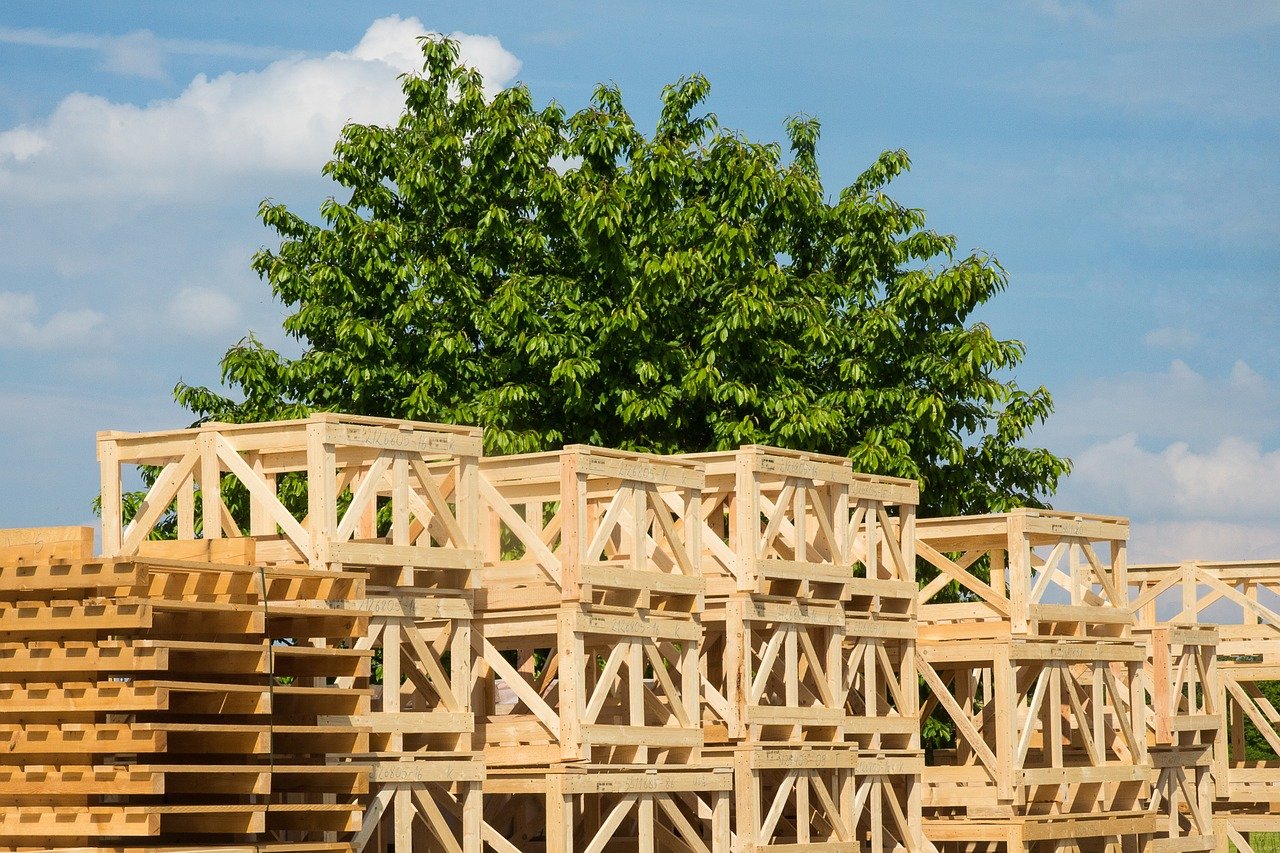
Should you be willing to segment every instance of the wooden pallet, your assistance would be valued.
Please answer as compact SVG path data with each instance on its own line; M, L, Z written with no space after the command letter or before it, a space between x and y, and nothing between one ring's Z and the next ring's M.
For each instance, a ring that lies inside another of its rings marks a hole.
M419 566L418 585L432 584L429 574L455 589L469 586L468 573L478 567L478 556L467 530L474 521L477 459L481 451L480 429L323 413L301 420L251 424L208 423L194 429L136 434L106 431L98 434L98 456L102 472L103 553L108 556L135 554L167 513L175 513L178 540L215 540L242 536L239 526L221 499L223 489L241 486L250 497L250 520L244 534L253 537L260 561L302 563L318 568L339 564L351 567ZM121 469L122 465L150 465L162 469L137 515L126 528L121 521ZM307 483L305 520L299 520L281 500L280 485L288 479ZM385 536L376 526L379 507L392 516L391 529ZM202 500L199 533L197 537L195 490L218 499ZM339 496L350 496L341 514ZM217 490L202 487L217 482Z
M6 532L0 550L0 740L0 787L11 804L0 827L0 847L84 845L131 837L161 844L167 839L239 839L278 833L323 841L325 835L357 830L368 780L366 768L328 766L326 755L367 749L368 730L323 724L325 713L360 714L368 710L369 690L338 690L327 683L329 676L367 673L368 654L354 650L318 656L307 644L321 639L352 643L365 632L366 615L346 607L352 596L363 595L364 577L340 572L313 579L294 571L156 557L92 559L70 544L53 549L42 531L21 543L17 532Z

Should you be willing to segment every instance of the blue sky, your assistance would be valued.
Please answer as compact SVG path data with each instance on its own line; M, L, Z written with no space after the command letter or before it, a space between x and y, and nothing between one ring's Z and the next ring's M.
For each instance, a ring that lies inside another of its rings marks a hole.
M616 81L637 119L652 125L661 86L695 70L712 80L711 108L725 125L759 139L781 139L785 117L802 112L822 119L821 166L834 193L887 147L907 148L915 169L893 187L900 201L927 209L933 227L957 234L960 248L994 252L1010 272L1011 289L981 312L1000 336L1022 338L1030 348L1018 381L1054 391L1058 412L1036 439L1077 462L1055 503L1063 508L1132 516L1135 559L1280 555L1280 177L1280 6L1270 2L1040 1L985 4L741 3L528 4L226 3L213 7L153 2L5 4L0 10L0 526L88 522L95 487L94 430L172 428L190 420L170 400L174 382L216 383L218 355L250 329L279 346L281 309L248 268L249 256L272 237L256 220L256 204L268 195L310 215L330 191L319 171L344 120L391 121L400 105L395 76L411 64L412 35L423 30L456 34L492 86L523 81L537 100L581 108L598 80Z

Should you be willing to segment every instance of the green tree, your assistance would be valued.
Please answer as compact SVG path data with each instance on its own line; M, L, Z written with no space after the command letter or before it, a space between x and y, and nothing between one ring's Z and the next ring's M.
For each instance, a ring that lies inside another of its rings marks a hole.
M927 513L957 514L1040 504L1068 469L1069 461L1021 442L1053 408L1047 390L1022 391L1009 376L1025 354L1021 342L999 339L970 315L1008 285L1005 271L987 254L956 255L955 238L926 228L924 212L902 206L887 195L886 186L910 165L904 151L888 151L833 198L824 189L817 164L818 121L803 117L788 121L789 153L720 128L714 116L698 112L710 85L697 75L663 90L661 116L651 136L638 130L615 87L599 86L588 107L570 116L555 104L538 111L524 86L485 97L478 74L459 65L455 43L424 39L424 73L404 77L405 113L395 126L348 125L325 169L345 200L328 200L315 223L279 204L263 202L261 219L280 236L279 249L259 251L252 265L291 310L284 328L305 346L299 358L284 358L250 336L225 354L221 371L238 401L207 388L178 384L177 400L202 417L247 422L324 410L482 425L490 453L527 452L578 442L657 452L702 451L758 442L848 456L858 470L919 478Z

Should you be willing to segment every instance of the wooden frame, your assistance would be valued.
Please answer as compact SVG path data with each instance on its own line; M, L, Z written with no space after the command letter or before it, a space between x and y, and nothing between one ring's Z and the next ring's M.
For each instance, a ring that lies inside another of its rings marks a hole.
M0 817L0 849L134 844L169 847L195 837L282 853L547 850L824 850L1025 851L1044 846L1169 853L1248 844L1247 833L1275 827L1267 813L1280 798L1280 765L1249 766L1239 754L1245 718L1280 752L1280 717L1257 683L1280 678L1280 563L1128 567L1126 519L1029 509L977 517L917 520L915 482L853 473L846 459L752 445L730 452L668 458L575 445L561 451L482 460L480 429L321 413L303 420L138 434L100 433L104 558L92 557L92 531L80 527L0 531L0 769L0 794L17 804ZM154 465L158 475L129 526L123 524L122 465ZM937 711L953 721L957 743L923 758L919 726ZM1214 630L1215 610L1228 604L1243 615ZM917 589L917 557L938 573ZM172 526L178 541L150 541L161 525ZM247 500L242 518L223 497Z
M740 850L782 850L805 849L843 851L854 849L925 851L934 850L920 832L920 813L910 811L905 804L920 803L918 791L924 756L917 751L862 753L839 745L779 743L734 746L713 751L710 763L734 767L735 792L734 825Z
M258 556L265 561L302 562L318 568L338 564L354 566L407 566L468 572L479 567L474 528L476 465L482 448L479 429L322 413L303 420L241 425L206 423L195 429L139 434L104 432L98 434L98 454L102 475L103 551L106 557L133 554L167 513L174 513L178 540L218 539L243 533L222 500L221 485L234 480L246 489L250 504L247 534L258 541ZM128 527L121 524L121 465L159 466L160 472ZM299 520L281 502L278 486L285 476L306 477L307 513ZM390 510L390 529L381 537L376 525L379 503ZM199 526L195 513L195 493L199 488L202 499ZM341 516L339 497L351 495ZM201 488L217 480L220 489Z
M1280 713L1265 696L1260 684L1280 679L1280 665L1275 657L1280 648L1280 620L1275 599L1280 587L1280 561L1190 562L1179 564L1132 566L1129 586L1138 620L1153 636L1190 637L1195 632L1212 632L1220 638L1216 646L1204 646L1192 664L1181 664L1171 653L1165 663L1152 656L1153 670L1169 669L1178 673L1170 683L1187 683L1182 692L1164 691L1185 707L1192 692L1200 698L1200 714L1216 718L1219 728L1210 734L1206 718L1204 731L1168 732L1181 740L1203 745L1212 735L1213 816L1220 847L1225 851L1228 838L1240 851L1250 851L1249 833L1280 831L1280 815L1272 813L1280 797L1280 760L1249 761L1245 749L1245 723L1250 723L1274 751L1280 754ZM1202 775L1198 765L1187 783L1200 783Z
M1114 634L1113 625L1127 627L1132 620L1127 595L1128 519L1021 508L1005 514L922 520L916 524L918 554L939 573L920 589L921 622L968 622L991 619L1008 622L1012 634L1049 633L1042 624L1073 622L1082 626L1088 635L1096 624L1102 635ZM935 598L954 583L969 600L958 604L935 604ZM968 569L981 561L988 562L989 580L983 580ZM1108 553L1097 553L1105 544Z
M689 763L702 746L697 659L702 633L698 618L704 595L698 527L687 523L698 506L704 476L698 463L573 445L563 451L483 460L479 482L481 511L488 534L478 597L476 706L488 764L495 766L551 765L562 760L605 764Z
M919 521L916 526L917 553L939 573L922 588L917 666L928 694L920 712L922 722L939 710L951 720L957 737L954 751L937 751L924 773L926 833L941 849L957 841L1020 850L1034 842L1041 826L1073 820L1080 835L1119 836L1154 832L1154 818L1136 822L1147 808L1151 783L1147 736L1148 701L1142 678L1146 649L1130 632L1132 617L1125 595L1127 520L1032 510L1018 510L1008 514ZM1089 823L1089 816L1101 812L1132 817L1132 833ZM937 602L945 590L959 591L959 601ZM970 571L976 564L987 568L987 580ZM989 821L1004 818L998 830Z
M369 575L369 592L355 605L369 616L369 632L354 645L369 654L381 652L386 684L405 682L402 690L381 690L378 711L325 717L332 726L358 726L372 732L372 743L352 756L373 766L368 822L355 839L357 853L374 837L390 839L398 853L426 843L448 849L477 849L483 758L471 754L474 717L470 704L473 653L471 588L480 565L478 514L478 459L482 449L479 429L322 413L303 420L243 425L208 423L194 429L150 434L101 433L97 444L103 475L104 551L129 554L148 547L147 538L165 513L173 512L179 540L215 549L224 536L242 533L222 500L223 489L234 482L245 488L249 503L247 532L261 561L320 569L359 568ZM129 527L119 528L120 468L124 464L157 465L161 471ZM306 512L298 518L280 499L281 482L290 477L306 479ZM367 686L367 676L342 678L342 687ZM200 496L200 516L196 517L196 489ZM218 490L200 488L216 481Z
M787 845L813 845L832 850L870 844L870 849L929 849L918 831L921 803L918 692L914 655L916 601L914 527L919 491L914 481L854 473L847 459L753 445L737 451L690 455L707 468L700 513L708 602L703 618L703 719L709 743L723 744L707 760L735 768L735 827L742 849L793 849Z

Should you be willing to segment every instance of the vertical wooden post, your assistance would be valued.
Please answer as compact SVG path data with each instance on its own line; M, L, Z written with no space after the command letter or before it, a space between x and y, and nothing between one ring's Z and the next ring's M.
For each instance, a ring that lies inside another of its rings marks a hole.
M1112 584L1121 596L1125 595L1128 588L1127 557L1127 541L1122 539L1110 540L1109 545L1111 556L1110 562L1112 577Z
M460 794L462 810L461 831L463 853L482 853L484 846L482 839L483 813L482 808L482 782L466 782L461 784Z
M1009 595L1011 631L1015 634L1027 634L1029 630L1029 607L1028 596L1031 589L1031 560L1030 545L1026 529L1026 515L1021 512L1015 512L1008 518L1007 542L1009 577Z
M754 639L750 623L746 619L748 603L744 596L738 595L730 598L725 605L724 653L723 662L727 693L725 697L729 709L728 732L729 738L740 739L747 736L746 713L752 675L752 662L754 654Z
M587 697L585 648L582 635L574 630L572 615L577 609L577 605L563 604L558 626L558 639L560 662L558 674L561 754L565 760L576 760L590 756L590 745L583 742L581 723Z
M177 536L179 540L188 541L195 539L195 505L194 498L195 478L188 475L178 487L176 503Z
M1189 621L1199 621L1196 612L1196 604L1198 597L1196 567L1194 563L1184 563L1178 568L1181 575L1179 585L1181 593L1182 616L1175 621L1182 623ZM1154 613L1155 601L1150 604L1152 611L1152 618L1147 624L1153 627L1156 625L1156 617ZM1246 611L1243 615L1247 619L1249 615Z
M222 503L220 486L221 474L221 466L217 454L216 445L217 433L205 428L196 439L200 456L200 481L202 497L202 538L208 540L222 538L222 522L221 515Z
M880 784L881 776L872 775L866 779L870 789L869 801L870 809L871 844L869 849L882 851L890 848L885 844L883 815L884 795Z
M731 841L730 808L730 791L717 791L713 795L711 853L729 853Z
M997 648L993 660L993 670L996 736L995 756L1010 758L999 762L997 777L997 795L1000 799L1011 800L1015 798L1015 780L1021 773L1022 765L1013 761L1015 753L1017 714L1017 687L1008 647ZM1027 724L1032 725L1034 721L1028 720Z
M904 569L906 573L902 580L916 583L916 524L917 506L908 504L899 506L901 538L900 546L904 562ZM918 601L912 607L912 617L917 613Z
M249 534L256 537L274 535L276 527L270 513L264 503L252 494L250 494L250 519ZM264 483L268 483L273 494L275 493L274 484L274 474L269 484L264 471L264 466L261 454L255 452L250 455L249 461L256 477Z
M1170 646L1169 641L1169 631L1167 627L1160 627L1152 630L1150 634L1153 688L1153 708L1155 715L1155 727L1157 742L1167 744L1172 742L1171 715L1172 711Z
M879 557L880 545L880 534L875 502L870 500L859 500L860 505L865 509L864 523L866 547L865 552L866 579L876 579L880 577Z
M757 777L760 771L753 769L751 763L752 749L740 747L733 750L734 762L735 803L737 815L736 824L739 848L746 850L754 849L759 842L759 831L763 813L759 779Z
M579 470L581 458L578 453L567 451L562 454L560 461L560 475L561 515L562 521L560 554L562 597L564 601L578 602L581 596L580 581L580 563L587 533L585 488L580 495Z
M756 592L760 583L755 570L755 560L759 554L761 533L759 491L759 483L756 471L756 457L754 453L740 452L735 460L735 491L733 503L734 512L732 522L736 529L736 538L732 541L736 566L732 567L737 577L737 588L744 592Z
M120 555L122 531L122 489L118 446L114 439L106 438L99 434L97 441L97 447L100 469L101 491L100 499L101 507L102 549L104 556L111 557Z
M466 541L456 546L461 548L476 549L480 548L480 532L481 518L479 510L479 466L477 457L466 455L458 458L457 481L455 487L455 511L458 524Z
M307 426L307 451L308 531L311 541L312 554L308 555L313 568L326 568L331 561L330 548L336 523L335 469L336 465L333 445L327 442L327 422L313 419Z
M549 773L546 780L546 853L573 853L573 810L571 797L565 793L564 776L560 773Z

